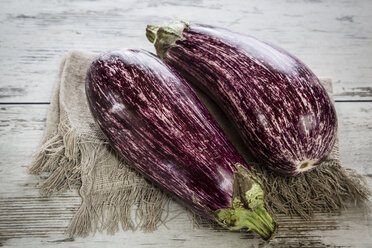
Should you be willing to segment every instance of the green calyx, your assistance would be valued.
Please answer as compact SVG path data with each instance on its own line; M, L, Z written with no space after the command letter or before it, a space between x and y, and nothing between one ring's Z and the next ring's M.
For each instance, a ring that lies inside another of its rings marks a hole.
M151 43L154 43L155 48L158 56L163 59L165 58L165 55L168 49L176 45L177 40L184 40L183 34L182 34L185 29L188 30L190 26L186 22L180 21L172 21L165 25L160 27L156 26L148 25L146 29L146 36Z
M245 228L254 232L262 237L263 239L268 240L272 238L276 232L278 226L274 219L269 214L264 207L264 193L256 177L255 179L248 170L240 164L236 164L237 169L234 173L234 190L232 206L229 208L217 210L211 213L220 225L230 230L239 230Z

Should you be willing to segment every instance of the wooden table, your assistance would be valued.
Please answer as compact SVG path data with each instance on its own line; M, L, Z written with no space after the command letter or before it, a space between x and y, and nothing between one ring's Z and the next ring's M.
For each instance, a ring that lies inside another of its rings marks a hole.
M101 247L105 245L112 247L287 247L372 247L372 216L359 209L350 209L340 214L319 214L313 221L303 222L297 219L289 220L275 240L267 244L250 234L223 232L205 229L194 230L185 214L180 215L168 224L168 229L163 226L156 232L146 234L139 232L120 232L113 236L99 234L85 238L69 238L62 233L80 203L77 192L70 192L49 198L41 198L34 187L39 177L26 175L26 168L30 162L32 153L40 142L44 130L47 110L60 60L69 49L81 49L97 52L120 47L141 48L154 51L152 45L145 39L144 30L147 24L160 24L169 19L181 19L218 25L247 33L279 45L303 60L317 75L333 78L337 112L339 117L339 129L342 160L345 166L356 170L365 176L370 186L372 179L372 2L367 0L361 1L348 0L338 1L313 0L261 1L236 1L228 0L206 1L199 0L175 1L171 0L145 1L84 1L0 0L0 180L0 246L15 247ZM171 210L176 210L181 207L174 203Z

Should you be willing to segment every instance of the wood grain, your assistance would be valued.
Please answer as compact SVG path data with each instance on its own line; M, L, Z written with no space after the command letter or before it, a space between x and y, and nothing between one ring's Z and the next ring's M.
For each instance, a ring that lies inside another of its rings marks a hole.
M280 216L281 228L277 238L267 244L260 240L251 233L234 233L222 230L212 230L205 227L198 230L193 229L187 215L177 203L171 203L171 214L176 217L165 226L161 226L159 230L153 233L145 234L139 231L135 232L119 232L113 236L98 233L87 238L70 238L62 233L80 203L80 198L76 192L67 192L61 196L54 196L50 198L39 197L37 191L34 187L39 177L26 174L25 170L30 161L30 155L35 149L41 139L45 123L45 118L48 105L0 105L0 111L0 176L0 244L11 247L29 247L50 246L57 247L82 246L101 247L102 245L132 247L150 246L155 247L199 247L203 245L207 247L243 247L268 247L368 247L371 242L372 227L371 216L363 209L351 209L341 214L318 214L314 220L308 222L295 218ZM346 167L352 168L366 176L371 186L372 180L371 155L369 154L372 149L372 103L337 103L336 107L340 121L340 140L342 159Z
M253 35L283 47L304 61L317 75L331 77L334 81L335 100L355 99L372 100L372 66L370 58L372 57L372 14L372 3L368 0L346 0L342 1L332 0L245 1L231 0L202 1L196 0L178 1L174 0L146 1L125 0L92 1L82 0L75 1L7 0L0 0L0 102L49 102L60 59L67 51L73 49L83 49L96 52L122 47L141 48L154 51L153 46L145 39L144 30L147 24L160 24L170 19L183 19L222 26Z

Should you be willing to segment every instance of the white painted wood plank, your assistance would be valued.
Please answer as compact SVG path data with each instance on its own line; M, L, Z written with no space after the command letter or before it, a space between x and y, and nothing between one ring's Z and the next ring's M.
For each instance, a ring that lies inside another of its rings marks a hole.
M110 247L140 247L144 246L161 247L263 247L323 247L328 246L348 247L368 247L372 242L371 215L365 215L361 209L352 209L340 215L330 215L320 214L312 222L304 222L298 219L291 220L287 217L281 216L282 226L281 231L276 239L267 244L250 234L205 229L193 230L186 214L182 214L168 223L169 229L162 227L157 232L146 234L139 232L120 232L113 236L109 236L105 234L97 234L84 239L80 238L70 239L62 233L73 214L80 204L80 200L76 192L68 192L62 195L49 198L41 198L34 187L37 181L37 176L26 175L25 167L30 163L30 156L40 141L44 129L46 112L48 105L0 105L0 243L8 247L80 247L84 246L99 247L106 245ZM372 115L372 103L337 103L336 107L340 121L340 138L342 159L346 167L353 168L367 177L368 181L372 184L372 169L369 165L372 161L372 135L371 131ZM171 208L175 214L182 209L178 204L172 203Z
M317 75L331 77L334 81L335 99L372 99L372 66L370 58L372 57L372 2L367 0L346 0L342 1L332 0L302 0L280 1L271 0L259 1L218 0L212 1L191 0L185 1L171 0L151 1L119 0L97 1L21 0L17 1L7 0L0 0L0 102L37 102L49 100L60 60L67 51L73 49L83 49L97 52L122 47L141 48L154 51L151 44L145 39L144 30L148 23L159 24L170 19L181 19L217 25L248 33L283 47L304 61Z

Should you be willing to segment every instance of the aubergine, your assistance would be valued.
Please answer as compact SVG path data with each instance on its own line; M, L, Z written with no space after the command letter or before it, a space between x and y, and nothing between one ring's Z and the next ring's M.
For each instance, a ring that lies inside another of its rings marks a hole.
M252 37L225 29L201 24L190 24L180 21L176 21L161 27L148 25L146 35L155 46L158 56L178 71L196 87L203 91L215 101L232 121L247 147L255 158L263 165L277 172L287 175L298 175L306 172L321 164L330 152L336 140L337 120L335 109L327 93L314 73L299 60L282 49Z
M277 227L275 220L265 211L260 180L251 174L249 167L209 113L191 87L177 72L154 55L142 50L130 50L122 49L105 53L94 59L87 73L86 92L91 113L111 144L125 159L145 176L196 211L216 221L229 230L250 229L265 239L271 239Z

